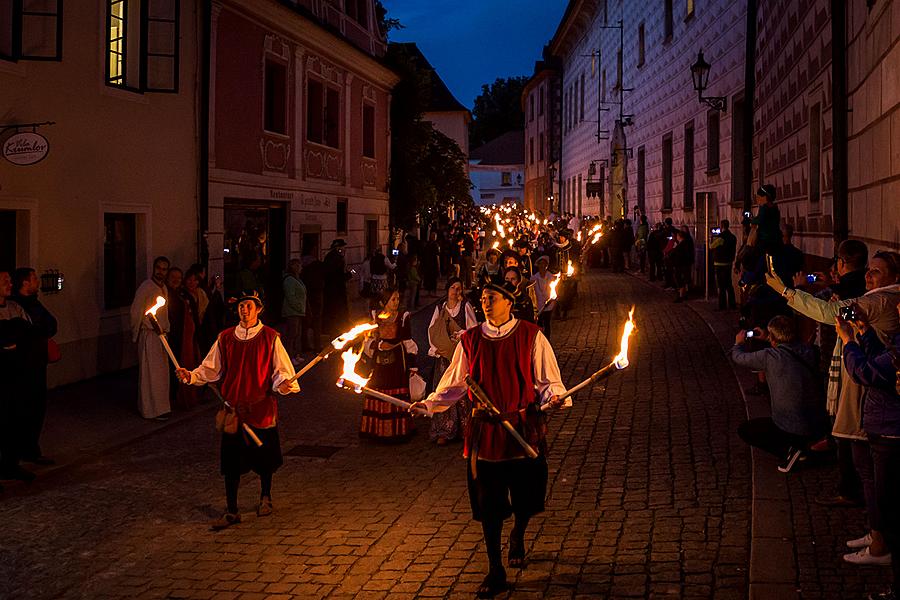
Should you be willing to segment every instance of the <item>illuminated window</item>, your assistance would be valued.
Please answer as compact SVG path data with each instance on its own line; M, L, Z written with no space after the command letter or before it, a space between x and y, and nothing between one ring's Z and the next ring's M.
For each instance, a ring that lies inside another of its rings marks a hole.
M511 172L502 172L501 175L501 185L506 186L510 186L511 184Z
M693 16L694 12L694 8L695 4L694 0L687 0L685 1L686 11L686 17L684 18L689 18Z
M139 92L178 92L180 0L108 0L105 50L106 56L106 81L108 85Z
M62 0L0 0L0 59L11 61L32 60L59 61L62 57Z

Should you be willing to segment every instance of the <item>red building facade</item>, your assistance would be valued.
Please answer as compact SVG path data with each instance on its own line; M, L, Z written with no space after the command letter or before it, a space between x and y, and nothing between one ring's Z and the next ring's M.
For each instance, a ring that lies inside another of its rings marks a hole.
M388 241L389 114L391 90L399 78L379 61L386 48L383 34L378 30L373 0L341 3L315 2L279 3L272 0L236 1L224 0L212 3L209 120L209 223L207 240L211 273L224 273L227 287L238 286L238 273L250 268L261 287L278 291L281 273L288 260L303 255L322 256L334 238L346 239L348 263L360 262L369 250Z

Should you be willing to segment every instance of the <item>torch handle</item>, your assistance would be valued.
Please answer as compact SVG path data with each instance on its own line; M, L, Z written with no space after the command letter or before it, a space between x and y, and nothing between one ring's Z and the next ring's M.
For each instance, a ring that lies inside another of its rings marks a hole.
M588 378L566 391L566 392L558 397L560 401L567 399L585 388L595 383L600 380L608 377L618 370L618 369L614 361L594 373Z
M367 387L362 387L361 391L366 394L404 409L409 409L411 403L402 400Z
M502 414L490 400L480 385L471 378L468 374L465 379L467 385L477 400L491 412L497 415ZM525 451L529 458L537 458L538 454L519 433L508 420L501 420L500 424L520 445Z
M176 370L181 368L179 363L172 350L169 344L165 333L161 333L159 336L164 348Z
M291 378L287 380L287 383L292 383L301 377L310 370L317 364L329 355L327 354L319 354L312 360L308 363L299 371Z

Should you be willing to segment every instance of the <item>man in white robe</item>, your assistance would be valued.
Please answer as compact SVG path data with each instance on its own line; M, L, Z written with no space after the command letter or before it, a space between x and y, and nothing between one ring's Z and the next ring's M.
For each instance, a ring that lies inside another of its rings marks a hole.
M137 343L139 378L139 410L143 418L165 420L171 411L170 398L170 369L167 356L160 340L150 324L149 318L145 315L146 311L154 305L158 296L168 299L164 282L171 262L163 256L154 259L152 277L140 285L136 292L130 311L132 335L132 341ZM157 321L164 332L169 332L168 307L164 306L156 312Z

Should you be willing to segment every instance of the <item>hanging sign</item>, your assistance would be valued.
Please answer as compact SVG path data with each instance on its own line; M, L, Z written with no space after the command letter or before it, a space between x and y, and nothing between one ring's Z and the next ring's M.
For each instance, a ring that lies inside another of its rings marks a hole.
M3 157L8 161L19 166L31 165L39 162L45 158L49 151L49 142L45 137L37 133L31 132L21 132L11 136L3 142L2 149Z

